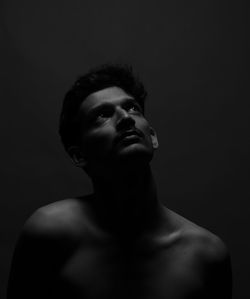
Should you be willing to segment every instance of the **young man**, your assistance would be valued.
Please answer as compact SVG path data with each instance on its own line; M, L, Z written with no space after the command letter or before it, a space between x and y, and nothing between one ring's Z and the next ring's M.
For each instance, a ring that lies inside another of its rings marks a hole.
M86 171L93 183L93 194L79 198L72 198L56 202L39 209L31 216L25 224L14 254L8 289L8 299L21 298L62 298L103 299L107 298L126 299L164 299L214 298L227 299L231 298L231 280L230 259L224 243L215 235L178 215L161 204L157 197L156 187L149 164L158 145L156 133L144 116L144 101L146 93L142 84L134 77L131 68L114 65L105 65L91 71L79 79L67 94L65 98L60 121L60 134L65 148L76 165Z

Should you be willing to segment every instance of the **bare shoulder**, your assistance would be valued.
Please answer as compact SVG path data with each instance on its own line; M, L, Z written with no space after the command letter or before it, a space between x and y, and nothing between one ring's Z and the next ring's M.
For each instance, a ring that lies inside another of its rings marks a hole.
M23 229L24 233L32 234L49 235L65 235L65 233L69 232L71 233L77 229L75 228L82 226L83 217L82 216L83 211L79 200L74 198L69 198L63 200L57 201L39 208L28 218L24 225Z
M204 296L201 298L231 298L232 294L232 274L230 254L227 247L222 239L208 230L171 211L170 214L173 221L179 229L180 233L179 241L182 256L184 255L203 281L203 290Z
M219 236L200 226L178 214L172 211L169 211L173 221L178 228L180 233L181 242L194 251L196 255L210 263L223 261L229 258L229 252L227 247L223 240Z
M54 279L51 276L58 267L76 245L79 240L78 233L76 229L79 218L79 202L74 199L65 199L42 207L36 210L28 219L25 223L17 241L13 255L8 285L8 298L48 298L48 295L43 293L50 288L50 282ZM50 265L50 271L48 271L48 265Z
M14 252L14 264L23 260L35 261L30 263L30 265L39 263L42 264L42 260L50 257L54 260L54 256L59 256L74 246L80 241L79 235L80 224L78 223L82 217L79 216L79 210L80 203L75 199L66 199L49 204L38 209L27 219L19 235ZM38 255L40 259L36 259ZM83 228L82 222L81 224Z

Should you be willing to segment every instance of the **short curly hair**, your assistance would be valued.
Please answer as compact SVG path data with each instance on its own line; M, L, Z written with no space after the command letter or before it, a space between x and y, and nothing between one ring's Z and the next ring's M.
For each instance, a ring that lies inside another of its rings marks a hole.
M80 128L78 116L79 109L82 102L90 94L106 88L116 86L121 88L130 95L133 96L140 105L144 112L144 104L147 94L144 86L138 78L138 77L134 75L132 67L130 65L112 64L105 64L90 70L89 72L82 76L80 76L71 88L66 94L63 103L59 121L59 134L64 147L67 152L70 146L79 145Z

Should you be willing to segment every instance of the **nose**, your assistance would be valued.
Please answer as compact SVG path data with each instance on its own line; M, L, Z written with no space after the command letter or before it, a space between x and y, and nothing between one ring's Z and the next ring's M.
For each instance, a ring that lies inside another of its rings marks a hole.
M118 118L116 126L118 131L128 129L134 126L135 125L135 121L127 111L121 108L118 108Z

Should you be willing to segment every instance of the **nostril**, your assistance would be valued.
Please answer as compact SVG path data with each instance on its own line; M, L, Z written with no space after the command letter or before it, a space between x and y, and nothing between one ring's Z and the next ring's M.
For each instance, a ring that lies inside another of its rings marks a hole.
M129 128L135 124L135 120L128 114L124 115L122 115L124 116L120 118L117 123L117 129L119 130L123 130Z

